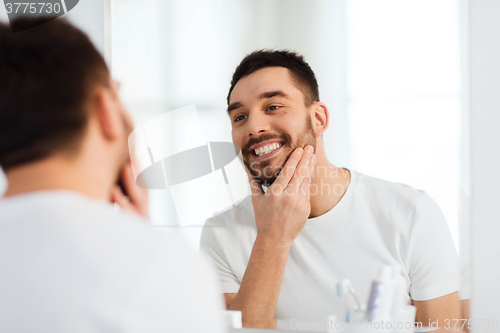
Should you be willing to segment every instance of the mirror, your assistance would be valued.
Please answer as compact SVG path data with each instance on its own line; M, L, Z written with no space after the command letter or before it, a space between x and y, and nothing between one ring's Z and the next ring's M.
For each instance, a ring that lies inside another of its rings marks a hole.
M112 8L112 73L122 84L122 96L138 125L163 113L193 104L197 107L206 140L231 142L231 124L225 111L227 92L233 71L246 54L259 49L288 49L302 54L315 72L318 81L321 100L328 106L331 118L329 128L323 138L326 154L331 163L371 176L409 185L427 192L443 212L457 252L463 260L461 269L463 278L469 275L470 243L460 233L467 234L470 227L470 193L467 175L468 156L462 131L466 119L462 115L460 7L457 1L338 0L334 1L260 0L233 1L227 0L162 1L158 0L114 0ZM198 247L202 228L176 228L179 223L171 193L167 191L152 191L152 217L154 226L169 228L185 235L194 247ZM461 288L462 298L470 298L469 278L464 278Z

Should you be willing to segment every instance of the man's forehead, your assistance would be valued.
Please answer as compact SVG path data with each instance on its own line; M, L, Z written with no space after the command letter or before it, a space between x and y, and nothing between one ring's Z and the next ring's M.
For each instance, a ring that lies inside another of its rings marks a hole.
M301 92L296 87L288 69L283 67L268 67L256 71L244 77L237 82L230 96L230 104L236 102L245 103L254 100L262 99L262 95L268 92L281 91L287 95L292 97Z

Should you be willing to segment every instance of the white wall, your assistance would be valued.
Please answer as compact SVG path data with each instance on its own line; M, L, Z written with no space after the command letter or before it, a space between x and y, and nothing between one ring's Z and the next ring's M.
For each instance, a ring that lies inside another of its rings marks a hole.
M471 316L474 320L483 319L500 321L500 307L497 300L500 295L500 246L499 242L500 228L500 138L500 97L500 0L469 0L468 22L469 28L468 37L469 41L468 54L470 115L471 151L471 175L472 197L471 205L472 223L472 283ZM485 328L483 323L483 327L475 330L475 332L492 331Z
M105 0L80 0L77 6L64 16L74 24L88 34L97 49L104 55L105 45L105 36L104 7Z
M390 0L348 0L347 5L347 99L346 108L348 119L342 125L348 127L349 140L342 145L348 143L350 164L346 165L364 174L409 185L425 191L436 201L443 212L458 251L459 245L459 194L460 110L460 58L459 7L456 0L426 0L412 1Z
M105 26L104 17L105 13L104 8L105 8L104 4L109 2L109 0L80 0L76 7L75 7L67 14L63 16L63 17L68 19L78 27L86 32L99 50L104 54L105 44ZM8 18L5 8L2 3L0 6L0 21L5 22L9 19Z

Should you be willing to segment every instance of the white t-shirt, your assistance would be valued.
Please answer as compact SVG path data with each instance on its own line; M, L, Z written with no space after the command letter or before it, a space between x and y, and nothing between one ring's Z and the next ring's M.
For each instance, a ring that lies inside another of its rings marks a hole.
M435 202L424 192L403 184L386 181L351 171L351 180L346 193L332 209L321 216L309 219L290 249L275 315L275 319L324 320L329 315L341 311L342 305L336 295L336 283L345 278L350 279L361 302L366 304L372 280L376 279L382 264L396 265L402 268L408 292L408 300L427 300L446 295L459 290L460 284L458 258L448 226L441 211ZM251 197L248 197L234 208L209 220L202 233L201 247L212 259L222 284L223 293L234 293L238 292L252 249L257 234Z
M59 190L37 192L0 199L0 332L169 332L225 332L221 325L219 311L223 305L215 274L206 259L202 258L183 241L177 237L148 228L139 217L129 213L115 211L114 207L107 202L90 199L75 192Z

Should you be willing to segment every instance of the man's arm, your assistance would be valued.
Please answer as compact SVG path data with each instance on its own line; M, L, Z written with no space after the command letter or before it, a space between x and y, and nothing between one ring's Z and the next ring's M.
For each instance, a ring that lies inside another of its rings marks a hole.
M470 299L464 299L466 300L461 300L461 312L462 314L461 319L465 319L467 320L467 324L464 327L464 331L467 333L471 332L470 331L468 323L469 323L470 315Z
M230 309L229 308L234 300L237 294L235 293L226 293L225 295L224 293L224 298L226 306L226 309Z
M458 292L460 285L459 260L452 237L444 216L437 203L425 194L420 198L415 211L410 231L409 246L409 262L410 294L417 311L416 321L421 322L423 326L429 326L429 322L434 324L437 320L439 327L447 327L448 319L452 327L454 324L453 319L457 320L461 319L461 306Z
M462 315L460 299L457 291L455 292L444 296L425 301L413 301L413 305L417 308L416 315L416 322L421 322L423 326L430 326L430 323L438 322L438 327L445 327L446 323L448 323L453 327L458 319L462 319ZM458 321L456 328L461 328L463 321ZM449 321L444 321L448 319Z
M264 239L256 239L248 265L239 290L235 295L228 309L242 311L243 319L243 324L246 327L263 328L276 328L276 323L274 316L278 300L288 255L288 247L279 245L275 242Z
M242 312L243 327L276 328L276 322L274 317L288 256L288 251L294 240L302 230L310 213L309 188L311 175L315 160L312 149L297 148L292 154L274 183L265 192L249 173L249 180L252 191L252 201L255 213L255 220L257 228L257 235L247 267L237 294L225 294L226 302L229 310L238 310Z

